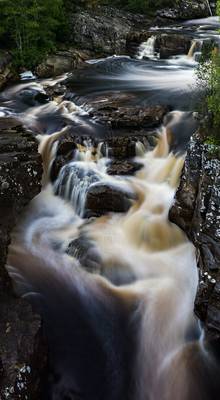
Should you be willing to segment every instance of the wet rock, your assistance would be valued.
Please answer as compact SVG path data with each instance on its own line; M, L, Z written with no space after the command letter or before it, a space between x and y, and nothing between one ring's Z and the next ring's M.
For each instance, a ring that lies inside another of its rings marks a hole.
M121 159L131 158L135 157L136 153L136 140L132 137L119 137L115 136L115 137L110 138L103 143L101 150L102 154L110 158Z
M67 251L66 251L68 255L72 256L79 260L79 261L83 268L84 268L89 272L96 273L100 273L101 269L101 257L94 243L84 235L82 235L76 239L71 242L68 246Z
M120 160L122 161L116 160L114 160L110 162L107 168L107 173L110 175L133 175L144 166L140 163L132 160Z
M40 91L34 88L24 87L25 88L21 89L16 96L17 100L30 107L32 107L43 104L47 103L49 100L47 93L43 92L45 91Z
M91 52L84 50L79 50L72 48L66 50L60 50L55 53L48 56L45 61L38 65L36 69L37 75L41 78L48 78L52 76L57 76L63 74L81 66L85 63L85 61L92 57Z
M42 341L41 330L41 321L39 316L33 313L31 306L24 300L15 297L13 293L10 280L4 267L6 262L8 246L10 242L10 233L16 223L18 215L34 196L39 193L41 186L42 167L41 158L38 152L38 145L31 134L25 132L21 126L0 131L0 240L1 244L0 249L0 316L0 363L1 367L0 380L0 397L2 400L11 399L21 399L37 400L41 397L40 392L41 374L46 366L46 352Z
M178 189L174 205L170 213L171 220L178 224L188 235L193 242L197 250L200 276L200 283L195 304L195 310L200 319L204 322L209 336L220 338L220 298L219 293L220 271L220 249L219 245L220 241L220 155L218 146L204 143L200 135L197 132L193 137L190 143L179 189Z
M98 170L91 166L80 162L75 161L63 166L55 183L54 184L54 191L56 195L58 195L67 200L72 204L77 214L84 218L88 218L94 216L100 216L110 212L126 212L132 204L132 200L136 198L134 193L128 186L124 187L120 181L116 182L111 182L110 179L103 179L103 177Z
M92 115L97 118L99 122L105 123L111 126L113 129L118 128L133 128L137 129L146 128L154 128L159 126L162 122L164 115L168 112L168 108L164 106L139 107L137 106L130 107L122 106L117 106L117 103L110 102L109 105L107 101L104 105L100 103L93 104L93 109L91 112Z
M205 0L180 0L176 5L175 3L175 7L171 8L162 9L157 12L157 16L161 18L169 19L174 20L186 20L200 18L204 18L210 16L210 12L208 8L207 1Z
M192 38L189 37L191 36L186 36L178 34L159 34L156 39L155 46L155 51L160 54L160 58L162 59L166 59L173 56L178 55L187 54L191 46L191 42Z
M85 204L85 213L84 213L86 217L99 216L103 215L110 212L127 212L132 205L132 201L135 197L134 193L123 189L119 186L121 185L116 186L103 182L99 182L92 185L89 189L87 193Z
M115 132L115 136L108 138L101 142L100 150L102 157L107 157L112 159L110 164L108 166L108 173L111 175L129 175L134 173L141 168L141 164L133 161L132 158L136 156L136 150L137 142L141 141L145 148L152 149L156 144L156 133L153 131L146 134L145 130L141 131L137 131L135 136L130 135L128 136L120 136L121 131ZM76 136L70 128L59 140L57 146L56 155L51 167L50 176L52 183L56 180L62 168L73 160L76 155L77 150L77 146L82 149L86 150L88 143L93 152L94 160L96 156L98 146L100 141L93 138Z

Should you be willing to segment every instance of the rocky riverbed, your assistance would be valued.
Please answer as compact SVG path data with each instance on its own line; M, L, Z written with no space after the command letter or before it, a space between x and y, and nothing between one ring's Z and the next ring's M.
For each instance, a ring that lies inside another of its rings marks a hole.
M42 333L42 321L26 301L15 296L8 276L4 267L12 231L24 209L41 190L41 183L43 162L38 152L38 143L36 136L40 133L53 133L67 126L56 142L54 157L49 169L49 176L52 183L56 182L62 169L76 157L80 150L85 156L89 152L92 161L97 159L97 150L100 157L110 157L105 171L110 177L132 177L144 167L141 159L134 160L135 156L154 149L158 139L158 130L162 124L167 133L168 146L176 155L188 150L180 183L169 218L182 228L196 247L199 271L199 286L195 303L195 312L204 325L207 339L220 339L220 313L219 194L219 147L207 142L198 128L198 122L191 111L179 111L175 115L171 100L167 105L167 98L162 103L153 95L150 104L146 101L143 81L146 71L143 65L129 59L106 59L99 65L96 57L105 57L115 53L135 57L139 45L155 34L150 30L153 21L143 16L123 12L105 7L92 11L79 11L70 15L70 21L73 27L70 45L59 50L36 69L38 76L46 78L72 70L72 75L57 81L45 80L33 87L28 84L5 92L1 104L4 115L0 120L0 212L1 216L0 231L1 248L0 261L0 311L1 315L0 332L0 399L22 399L39 400L43 381L42 377L47 369L47 350ZM184 62L191 63L188 56L194 39L195 29L186 35L163 32L164 25L191 18L202 18L208 15L206 1L180 3L179 8L159 11L155 20L159 26L150 59L146 58L149 73L153 58L159 56L160 62L177 62L172 57L184 55ZM83 218L93 218L112 213L126 213L138 198L134 192L104 183L95 176L92 187L88 190ZM94 243L82 234L68 245L67 253L75 257L87 268L93 272L101 261L94 254ZM0 66L0 86L4 86L11 77L11 56L5 51ZM73 171L69 167L56 193L65 198L67 181ZM142 75L137 90L125 87L136 75L137 70ZM73 168L78 182L83 178L82 170ZM162 93L164 80L156 89ZM91 58L95 67L85 62ZM98 87L100 74L104 82ZM184 71L190 72L192 62ZM172 99L172 91L166 96ZM127 81L124 85L124 70ZM50 154L53 144L47 149ZM175 96L180 97L181 89ZM158 69L165 68L163 63Z

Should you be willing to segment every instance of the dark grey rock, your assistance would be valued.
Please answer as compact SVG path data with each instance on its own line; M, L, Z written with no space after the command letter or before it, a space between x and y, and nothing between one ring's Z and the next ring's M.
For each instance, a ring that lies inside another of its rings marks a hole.
M162 59L166 59L172 56L178 55L187 54L191 46L191 42L192 38L190 36L186 36L178 34L168 34L162 33L158 35L157 36L155 44L155 51L160 54L160 58Z
M171 8L162 9L157 12L157 16L161 18L164 18L174 20L189 20L199 18L204 18L210 16L210 14L206 0L182 0L176 4L175 3L175 7Z
M90 186L86 196L85 207L85 217L100 216L110 212L127 212L132 205L132 201L135 197L134 193L123 190L120 186L116 186L106 183L102 182L98 182Z
M201 136L197 133L193 137L190 144L179 188L177 192L175 202L170 212L170 218L182 228L193 242L197 250L200 281L195 306L196 313L204 323L209 336L220 338L220 298L219 293L220 271L220 163L219 150L218 146L203 143Z
M127 128L140 129L144 127L150 129L157 127L161 124L164 116L168 111L168 107L158 105L158 106L141 107L135 106L119 106L116 101L115 103L111 101L104 104L96 102L95 104L91 104L92 109L91 114L99 120L97 121L111 125L112 129L119 128Z

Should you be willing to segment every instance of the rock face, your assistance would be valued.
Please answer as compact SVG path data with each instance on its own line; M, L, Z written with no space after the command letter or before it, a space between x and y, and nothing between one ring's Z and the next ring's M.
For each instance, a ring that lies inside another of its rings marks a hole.
M41 374L45 366L46 359L44 350L41 339L41 321L38 315L34 314L31 307L25 300L15 297L12 290L10 280L4 267L6 262L8 246L10 242L10 233L16 222L18 216L31 199L40 191L41 185L42 165L40 156L37 151L37 143L29 133L25 133L21 127L15 127L0 132L0 252L0 367L0 400L13 399L22 399L37 400L41 397L40 392L40 384Z
M163 18L174 20L186 20L200 18L204 18L210 16L210 12L208 8L207 1L205 0L181 0L172 8L163 9L158 11L157 14L158 17Z
M220 338L220 236L220 154L219 147L209 144L203 143L201 137L198 133L193 136L190 144L180 185L176 195L175 203L170 213L171 220L178 224L188 235L197 249L200 280L195 306L195 312L204 323L209 337Z
M126 12L123 10L121 11L115 8L107 7L96 7L95 11L81 11L70 16L71 33L70 37L70 41L76 45L77 47L92 51L96 53L108 55L117 54L125 54L127 47L127 42L130 34L132 37L132 32L136 30L137 26L143 28L144 25L149 27L149 22L144 16L131 14Z
M12 59L11 55L7 52L4 52L0 51L0 90L8 80L13 76L11 68L11 63Z

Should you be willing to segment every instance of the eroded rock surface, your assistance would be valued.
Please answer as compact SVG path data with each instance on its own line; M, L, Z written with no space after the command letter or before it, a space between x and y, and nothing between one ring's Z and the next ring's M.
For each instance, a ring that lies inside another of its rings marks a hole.
M41 375L46 363L45 349L42 343L41 330L41 321L39 316L33 313L31 306L24 300L14 296L10 280L4 267L6 262L8 246L10 242L10 233L16 223L17 218L23 209L30 201L33 197L39 193L41 186L42 165L40 156L37 150L38 146L31 134L24 132L23 127L10 127L12 128L0 131L0 240L1 244L0 249L0 367L0 400L15 399L39 400L40 396L40 383Z
M122 106L118 106L117 103L106 102L106 104L97 103L93 104L94 108L91 112L100 122L103 122L109 125L110 124L112 128L133 128L137 129L146 128L153 128L157 127L162 123L164 115L168 112L168 108L164 106L154 106L142 107L134 106L130 107Z
M77 47L92 51L96 53L108 55L117 54L124 54L126 53L130 35L132 37L134 31L140 31L140 25L143 30L143 26L149 27L149 21L146 16L129 13L124 10L118 10L117 8L105 7L96 7L95 10L80 11L74 14L71 14L70 19L71 30L70 41L76 45Z
M197 133L193 137L190 143L180 185L176 195L175 203L170 213L171 220L178 224L188 235L193 242L197 250L198 262L200 277L199 287L195 304L195 310L200 319L204 322L208 335L216 338L220 338L220 154L219 147L211 144L203 143L201 136Z
M158 11L157 15L160 17L173 20L184 20L209 17L208 16L210 15L210 10L209 12L207 1L205 0L182 0L175 4L175 7L171 8L162 9Z

